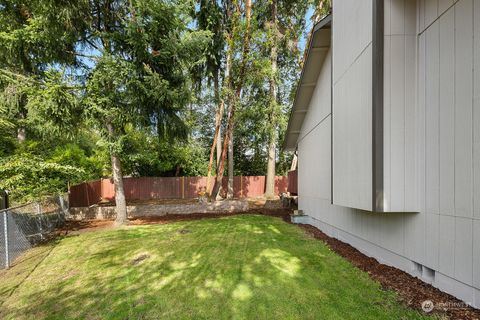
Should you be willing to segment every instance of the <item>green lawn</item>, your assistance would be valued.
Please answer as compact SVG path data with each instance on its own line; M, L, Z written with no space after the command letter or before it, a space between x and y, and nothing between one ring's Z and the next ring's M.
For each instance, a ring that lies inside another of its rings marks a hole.
M300 319L420 319L424 316L401 305L393 292L383 290L365 274L331 251L321 242L306 235L296 226L287 224L278 218L256 215L242 215L224 218L199 220L160 225L134 226L116 230L101 230L63 238L53 244L32 249L23 258L21 263L7 271L0 271L0 319L189 319Z

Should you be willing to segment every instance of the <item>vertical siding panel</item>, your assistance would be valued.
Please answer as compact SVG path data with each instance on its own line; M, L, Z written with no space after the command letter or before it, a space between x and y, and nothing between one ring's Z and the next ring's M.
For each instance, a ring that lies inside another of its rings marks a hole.
M443 12L444 12L451 6L454 4L454 0L439 0L438 8L438 12L440 16Z
M472 66L473 25L472 16L473 4L472 0L462 0L457 3L455 7L455 66L456 70L455 75L455 199L456 215L460 216L471 217L473 212L472 203L473 176L472 164L472 103L473 99L472 72Z
M426 34L426 126L426 213L438 213L439 199L439 107L439 28L437 23L427 29Z
M391 34L394 35L403 35L405 30L405 0L393 0L391 4Z
M371 210L372 202L372 135L372 97L371 93L372 73L371 63L372 49L371 44L334 87L334 142L333 146L334 156L334 203L340 205Z
M415 179L416 175L415 160L416 153L415 150L416 141L415 136L416 121L415 112L415 95L417 82L415 78L417 65L416 60L416 36L411 36L407 35L405 41L406 50L405 51L405 211L410 212L418 210L418 206L416 202L417 186Z
M320 167L320 175L316 178L320 178L322 182L320 186L317 186L321 198L329 201L331 198L331 184L330 186L331 170L331 125L330 116L317 128L320 132L320 139L317 141L319 149L321 149L321 154L318 160L320 160L318 164Z
M454 80L455 69L454 46L454 10L450 10L439 19L440 29L440 214L454 214L455 174L455 167L454 169L455 157L454 136L455 132L454 121L455 117Z
M473 284L476 288L480 288L480 220L473 220L474 225L473 228L473 262Z
M455 217L455 278L459 280L468 284L472 284L473 272L473 259L472 255L473 251L473 237L472 230L473 232L472 220L467 218L459 217Z
M425 243L425 264L429 267L433 269L438 269L439 247L439 214L434 214L426 213L425 238L426 238Z
M415 133L416 137L416 145L417 150L416 165L418 191L416 194L418 203L421 213L408 215L405 216L405 225L406 255L414 261L423 263L425 258L425 216L424 212L425 202L425 116L425 82L426 70L425 66L426 40L425 34L421 34L418 38L418 88L417 95L418 103L415 104L416 111L415 113L417 121Z
M449 276L454 277L454 261L455 239L455 217L451 216L443 215L438 216L440 220L439 235L439 245L440 249L439 254L439 271Z
M426 37L424 33L419 36L419 48L418 57L419 61L418 80L418 94L417 115L418 123L416 132L417 138L417 175L419 192L418 193L418 202L420 211L425 211L425 108L426 96L425 92L426 80Z
M416 5L417 1L415 0L405 0L405 34L408 35L416 35L417 19Z
M392 64L391 83L391 168L391 209L394 211L404 211L404 204L405 190L404 186L405 178L405 91L405 36L392 36L392 41L391 60Z
M386 210L390 210L392 193L391 192L391 153L390 155L391 141L391 65L391 36L386 36L384 44L384 115L384 184L385 202Z
M474 106L473 110L474 128L474 216L480 219L480 4L478 1L473 3L474 5L474 72ZM480 269L479 271L479 278L480 276Z
M405 231L405 253L408 258L416 262L424 264L425 260L425 225L426 213L414 213L412 214L406 214L404 219Z
M367 209L371 209L372 205L372 135L372 116L371 112L372 100L371 84L372 80L372 9L373 1L344 0L335 2L333 8L335 17L332 30L336 55L334 61L334 79L333 83L334 105L334 155L335 159L334 174L334 200L336 204Z
M420 33L424 30L425 26L425 1L427 0L418 0L417 5L418 14L417 27L417 32Z
M419 37L419 87L418 97L419 101L417 108L418 108L418 123L417 127L418 133L417 145L418 149L417 157L418 165L417 175L419 188L418 197L418 201L421 212L424 212L425 208L425 116L426 94L426 36L424 32ZM413 248L413 258L415 262L423 263L425 258L425 223L426 217L425 213L421 213L417 215L410 216L405 225L408 230L412 229L414 242L412 246Z
M438 0L425 0L425 27L428 27L438 16Z
M378 214L377 220L378 219L382 221L382 232L380 236L380 240L383 247L391 251L399 254L404 256L404 214L391 214L387 213L385 214Z
M396 1L394 0L385 0L384 5L384 35L386 36L391 34L391 11L392 1Z

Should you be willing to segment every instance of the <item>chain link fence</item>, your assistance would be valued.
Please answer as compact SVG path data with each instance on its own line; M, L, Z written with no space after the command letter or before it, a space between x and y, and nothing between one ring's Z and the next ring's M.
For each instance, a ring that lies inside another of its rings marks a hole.
M60 195L58 196L50 197L39 202L33 202L19 206L0 210L0 269L9 268L18 256L28 249L42 242L46 241L55 229L63 225L68 214L68 204L65 196Z

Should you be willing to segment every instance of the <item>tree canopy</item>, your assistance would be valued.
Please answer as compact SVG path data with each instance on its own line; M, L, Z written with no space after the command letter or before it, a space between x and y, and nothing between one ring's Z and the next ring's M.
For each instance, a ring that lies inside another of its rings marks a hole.
M214 161L214 149L220 157L225 139L233 141L232 157L227 160L233 168L233 175L266 175L269 150L274 150L275 174L286 174L291 156L280 150L306 42L312 24L329 11L329 1L241 0L71 0L63 1L41 0L0 0L0 187L11 190L14 203L57 192L64 192L68 184L109 176L117 177L116 188L121 188L122 176L165 176L218 174L220 162Z

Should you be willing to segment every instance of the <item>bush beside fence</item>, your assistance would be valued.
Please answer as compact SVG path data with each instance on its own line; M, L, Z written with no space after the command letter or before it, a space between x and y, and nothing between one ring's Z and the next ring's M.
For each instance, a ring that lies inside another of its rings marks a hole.
M138 178L124 178L125 195L127 200L174 199L192 199L198 197L198 193L202 187L207 186L207 177L140 177ZM69 192L69 203L71 207L86 207L103 202L114 202L115 193L112 179L101 179L82 183L77 185L71 186ZM253 197L264 195L265 185L265 176L235 176L233 182L234 198ZM287 191L288 178L283 176L277 176L275 179L275 191L277 195ZM227 190L228 178L224 177L222 183L223 190ZM212 177L211 183L214 183L214 177Z

